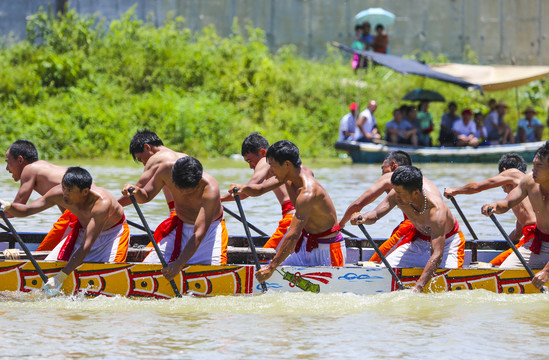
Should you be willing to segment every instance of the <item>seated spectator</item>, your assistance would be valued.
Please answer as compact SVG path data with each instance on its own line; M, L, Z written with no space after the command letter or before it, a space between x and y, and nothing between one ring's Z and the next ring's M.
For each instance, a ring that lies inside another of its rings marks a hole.
M353 140L354 133L356 124L356 119L355 121L356 115L357 103L355 102L349 105L350 112L345 115L340 121L339 134L339 141Z
M454 146L456 141L454 133L452 129L454 124L460 117L456 114L457 108L457 104L453 101L448 104L448 112L443 114L441 121L441 125L439 135L439 140L440 146Z
M474 119L475 125L477 130L475 134L475 137L479 139L479 146L485 145L489 145L489 144L486 140L486 129L484 126L484 115L480 112L478 112L474 114Z
M486 130L486 139L491 145L498 144L505 144L514 142L512 130L505 122L504 118L506 111L508 107L503 101L499 101L496 105L495 109L490 112L486 117L484 123Z
M543 131L544 127L538 119L533 116L538 114L532 106L528 106L523 113L525 117L520 119L518 123L518 127L516 137L518 142L522 143L526 142L530 142L541 141Z
M357 119L355 128L354 137L355 140L361 142L370 142L381 139L381 136L378 129L374 113L377 108L377 103L375 100L371 100L368 105L367 109L361 112Z
M393 120L389 121L386 125L386 138L388 142L395 144L410 144L416 146L418 145L417 129L413 127L411 123L407 119L402 119L402 115L400 109L395 109L393 112Z
M432 115L428 111L429 101L422 101L419 105L419 111L417 114L417 118L415 124L416 129L417 127L418 141L419 145L426 146L432 146L432 140L430 134L433 130L434 126ZM414 124L414 122L411 123Z
M388 43L389 43L388 36L388 35L384 33L384 26L381 24L377 24L375 28L376 35L373 38L373 43L372 48L374 52L383 53L387 53Z
M477 131L475 122L470 120L472 120L472 112L469 108L462 111L462 118L454 122L452 129L454 133L456 140L456 146L468 146L477 147L479 144L479 139L475 135Z

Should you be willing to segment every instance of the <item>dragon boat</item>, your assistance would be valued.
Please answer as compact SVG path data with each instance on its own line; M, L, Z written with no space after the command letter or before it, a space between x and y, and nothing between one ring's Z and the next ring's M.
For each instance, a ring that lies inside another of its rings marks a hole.
M366 238L346 238L348 264L344 267L303 267L281 266L266 283L267 290L277 292L311 292L315 293L348 292L363 295L391 292L398 290L398 285L386 268L366 261L373 253L373 248L369 247ZM133 298L169 299L175 296L171 285L162 274L160 264L144 264L140 262L151 249L146 247L148 240L147 235L131 235L128 256L129 262L120 264L106 263L84 263L69 276L61 289L66 295L105 296L121 296ZM482 289L498 293L516 294L535 293L540 292L532 284L527 271L523 269L480 268L471 263L474 248L481 263L490 260L501 251L507 249L505 240L475 241L476 247L468 241L465 256L465 269L439 269L423 292L437 292ZM198 296L237 295L259 294L263 289L254 276L253 257L244 236L230 236L228 250L228 260L231 265L218 266L200 265L189 265L173 280L181 293ZM19 260L11 260L0 254L0 298L10 292L37 293L43 284L40 274L21 251ZM44 273L49 277L61 270L66 263L61 261L41 261L48 253L34 251L33 256ZM406 287L413 287L421 274L423 268L395 268L395 273ZM261 249L268 237L258 236L253 238L261 262L266 263L275 253L275 249ZM37 233L18 233L29 246L40 243L45 234ZM9 233L0 233L0 244L5 243L12 248L15 244L13 236ZM385 239L373 239L379 244Z

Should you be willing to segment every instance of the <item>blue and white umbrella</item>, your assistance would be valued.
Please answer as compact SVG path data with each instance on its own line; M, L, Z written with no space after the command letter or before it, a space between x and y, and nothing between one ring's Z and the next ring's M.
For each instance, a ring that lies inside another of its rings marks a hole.
M395 20L395 15L392 13L382 8L369 8L358 13L355 17L355 25L361 25L368 21L373 29L378 24L382 24L385 28L393 24Z

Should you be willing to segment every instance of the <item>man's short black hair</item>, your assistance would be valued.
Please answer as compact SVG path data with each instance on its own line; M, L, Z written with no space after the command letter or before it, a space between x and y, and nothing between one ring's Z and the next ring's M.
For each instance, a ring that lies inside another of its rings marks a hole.
M393 161L400 166L405 166L412 165L412 161L410 156L407 152L399 150L389 152L386 156L385 159L389 164L392 160Z
M193 188L197 186L202 178L203 172L203 167L201 163L197 159L190 156L186 156L178 159L175 163L172 168L172 179L175 184L178 188L185 189Z
M9 151L9 155L16 159L20 156L29 163L34 163L32 162L38 161L38 153L36 148L34 144L27 140L20 139L11 144L8 150Z
M525 160L519 155L515 153L510 153L508 154L504 154L500 159L498 163L498 169L500 173L506 169L517 169L526 174L527 168L527 164Z
M86 170L80 167L69 167L64 175L62 179L62 185L67 188L71 188L76 185L81 191L87 188L91 188L92 182L93 180L91 174Z
M272 158L277 162L282 165L286 160L290 161L295 167L300 167L302 163L299 156L299 150L296 145L291 142L287 140L282 140L275 143L268 148L266 156L268 158Z
M241 151L242 156L245 156L249 154L253 154L258 155L260 150L263 149L267 150L269 147L269 142L262 136L257 132L252 132L245 138L242 144Z
M549 141L546 141L545 144L540 147L536 152L533 158L538 157L543 160L544 159L545 159L549 160Z
M135 161L137 161L135 155L144 151L145 144L152 146L159 146L163 145L163 143L156 133L153 132L146 129L144 129L136 132L131 141L129 149L130 153Z
M420 169L414 166L399 166L393 173L391 178L391 182L393 186L402 186L406 190L410 192L417 190L422 191L423 185L423 176Z

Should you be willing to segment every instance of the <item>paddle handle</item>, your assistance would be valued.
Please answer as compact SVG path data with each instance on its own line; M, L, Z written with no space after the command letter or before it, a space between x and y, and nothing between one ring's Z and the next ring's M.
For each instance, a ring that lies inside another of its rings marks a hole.
M360 229L369 241L373 248L384 264L389 271L391 275L398 285L398 286L400 290L404 290L406 288L405 287L400 279L396 274L388 262L386 258L375 243L365 228L363 224L358 225ZM358 219L360 221L362 220L362 216L359 216Z
M15 229L11 223L6 216L3 210L0 210L0 215L6 224L13 235L14 236L33 265L44 283L48 282L48 277L44 273L32 255L32 254Z
M159 246L155 240L153 235L143 214L133 194L134 188L129 188L128 190L130 198L143 225L151 243L152 243L157 254L163 267L167 267L167 264L164 258ZM180 293L174 280L173 279L169 281L174 292L177 297L182 297L181 293Z
M468 229L469 232L472 236L474 240L472 243L472 262L477 262L478 245L477 240L478 242L478 238L465 216L457 202L453 196L450 196L449 198L454 206L458 212L461 218L465 224Z
M257 253L250 232L242 206L239 195L237 194L238 188L235 187L233 190L235 201L239 210L240 215L242 219L242 223L245 231L249 246L253 255L256 269L256 270L260 271L261 267ZM265 282L261 282L262 292L267 292L267 287Z
M525 260L511 240L499 222L493 213L489 215L491 219L504 237L508 244L514 252L521 262L532 279L535 275ZM545 288L541 286L540 291L541 293L545 293ZM488 213L491 213L493 209L490 207L487 209Z

